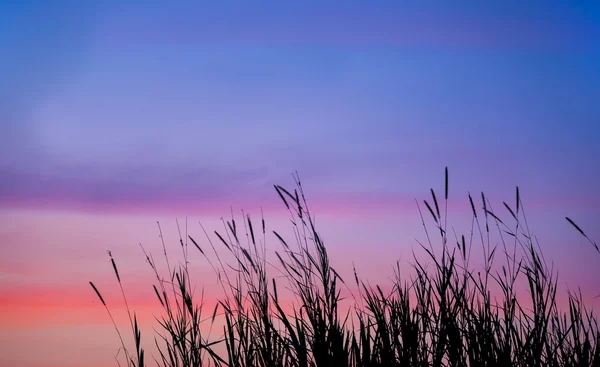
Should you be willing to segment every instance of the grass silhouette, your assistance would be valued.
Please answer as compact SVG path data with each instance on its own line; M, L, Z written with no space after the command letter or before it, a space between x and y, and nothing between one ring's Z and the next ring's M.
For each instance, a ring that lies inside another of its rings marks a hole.
M541 249L528 227L518 188L514 206L503 203L510 217L503 221L482 192L480 202L468 194L472 215L471 233L466 236L450 235L447 228L448 172L446 168L443 204L431 189L431 200L416 204L428 241L418 244L423 256L413 255L411 277L403 278L397 263L391 291L367 284L355 273L349 285L333 268L306 201L300 179L295 175L296 188L292 192L275 185L275 189L290 215L295 242L289 243L277 232L268 233L263 217L257 227L247 214L241 223L224 220L224 231L209 235L203 227L208 245L204 249L192 236L180 241L184 261L172 269L162 241L169 272L167 278L160 275L152 256L142 248L157 280L153 287L162 309L153 342L158 350L153 363L163 366L309 367L350 366L600 366L600 334L596 317L583 303L581 293L568 292L568 309L562 310L557 306L557 273L543 258ZM188 240L212 268L222 287L223 296L212 310L204 310L203 297L194 295L188 263ZM129 309L116 264L111 255L111 261L125 302L135 341L135 352L128 352L115 323L128 366L146 366L146 361L136 316ZM280 251L275 251L276 263L267 262L265 239L272 235L280 244ZM483 265L474 267L470 252L476 244L481 245ZM293 294L293 304L284 304L277 292L282 288ZM347 290L353 305L346 310L341 307L343 289ZM570 218L566 219L598 250L598 246ZM218 317L223 319L223 329L212 331ZM97 295L112 317L98 289L90 282ZM498 245L492 245L491 233L499 236ZM521 284L528 292L516 294ZM226 251L227 259L217 247ZM432 220L433 228L425 223ZM276 271L277 277L267 275Z

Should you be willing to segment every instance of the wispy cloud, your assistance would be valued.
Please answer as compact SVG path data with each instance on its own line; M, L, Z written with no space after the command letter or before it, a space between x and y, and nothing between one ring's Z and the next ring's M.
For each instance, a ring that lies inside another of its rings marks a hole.
M242 186L251 192L253 187L252 182L263 180L264 174L262 169L233 171L227 171L209 167L193 167L180 169L171 167L111 167L87 165L81 166L56 165L49 168L44 166L40 171L24 169L4 168L0 174L0 201L2 206L53 208L67 207L96 210L126 210L130 208L136 211L160 207L169 203L174 207L201 205L210 207L228 200L244 200L244 194L238 190Z

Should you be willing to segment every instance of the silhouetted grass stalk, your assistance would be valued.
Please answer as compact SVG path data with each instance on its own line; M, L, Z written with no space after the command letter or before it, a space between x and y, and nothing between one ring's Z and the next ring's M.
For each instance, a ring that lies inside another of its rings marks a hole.
M369 286L354 273L356 295L330 264L326 247L309 210L299 178L295 176L296 188L293 192L276 185L275 190L290 214L294 240L291 245L277 232L271 233L281 248L275 253L276 263L267 261L267 232L263 216L257 229L248 215L242 212L242 223L223 220L223 231L214 231L214 238L201 226L211 251L207 251L186 232L185 244L177 222L184 262L172 268L159 224L159 230L169 276L165 279L160 276L152 257L141 247L157 281L153 288L163 312L157 321L162 332L157 332L154 341L159 353L154 359L159 366L265 366L321 367L329 366L600 366L600 333L595 315L583 305L581 293L568 293L568 312L557 307L557 272L543 257L541 248L528 226L518 187L514 204L502 203L514 225L505 223L482 192L479 204L468 194L472 215L470 233L466 236L448 232L448 172L446 168L443 213L434 190L430 189L431 199L417 205L427 243L417 242L425 257L413 256L411 277L403 278L397 263L391 289L386 292L379 286ZM213 270L224 294L209 314L204 315L204 295L196 296L193 291L188 264L188 238ZM126 354L128 366L146 366L136 315L132 319L116 264L110 256L121 289L135 338L136 358ZM479 270L472 265L471 250L478 242L481 246L483 264ZM282 286L294 299L290 305L282 304L278 291ZM342 311L342 289L347 291L354 306ZM95 286L90 283L106 308L125 350L125 346L108 308ZM598 251L598 246L571 219L567 219ZM218 317L223 321L222 331L212 331ZM491 228L499 235L499 244L492 243ZM516 293L523 285L527 291L527 299ZM435 230L430 232L425 213L430 216ZM210 324L208 333L202 333L204 323ZM435 244L434 232L439 235L439 245ZM268 272L275 271L278 276L268 277Z

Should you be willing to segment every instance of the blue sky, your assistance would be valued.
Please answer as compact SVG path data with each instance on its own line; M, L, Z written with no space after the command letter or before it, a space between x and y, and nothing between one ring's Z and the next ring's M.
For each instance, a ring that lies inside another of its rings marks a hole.
M221 187L234 176L255 182L259 186L285 179L294 169L311 179L316 190L415 192L446 164L469 178L464 181L494 189L496 185L535 184L535 189L557 195L576 186L591 195L599 172L593 165L600 153L597 145L600 89L598 6L552 2L453 3L444 7L391 2L311 2L300 5L265 4L250 6L229 2L183 6L156 4L51 5L3 5L2 42L8 56L0 62L4 82L0 88L4 155L4 186L13 198L31 195L24 182L41 173L50 185L41 197L61 195L51 187L93 185L94 189L81 188L80 200L94 200L92 190L101 198L118 198L148 186L148 197L167 192L167 186L178 192ZM135 178L124 179L122 172L137 172L144 185ZM400 183L408 171L421 173ZM77 181L79 176L91 177L86 184ZM500 169L508 174L494 175Z
M23 366L114 364L113 331L103 320L81 279L107 281L111 274L99 261L109 247L125 267L136 270L146 266L136 252L138 242L156 246L156 220L191 215L216 220L234 208L264 209L271 223L287 224L272 184L291 185L291 172L299 172L333 258L342 262L338 271L348 270L351 258L367 278L384 279L381 268L410 255L414 239L423 235L413 198L424 199L430 187L443 190L443 167L450 167L451 209L458 212L457 226L470 223L467 193L484 191L500 208L502 200L514 202L514 185L519 185L530 223L568 283L597 293L600 271L589 247L563 218L570 215L596 239L600 238L600 198L598 184L600 173L600 3L565 1L311 1L295 2L229 1L168 4L159 1L49 2L0 1L0 294L0 325L0 365ZM32 341L41 346L38 353L21 353ZM165 223L165 231L175 236L175 229ZM81 335L95 335L93 342Z

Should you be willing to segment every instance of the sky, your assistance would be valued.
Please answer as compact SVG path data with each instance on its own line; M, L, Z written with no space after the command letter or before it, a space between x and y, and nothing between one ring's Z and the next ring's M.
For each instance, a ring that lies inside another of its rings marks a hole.
M600 291L600 258L563 218L573 217L593 238L600 239L600 144L600 6L597 2L547 1L304 1L300 2L232 1L206 2L66 2L4 1L0 3L0 326L0 365L19 367L113 366L118 341L101 306L89 288L90 279L110 293L116 286L105 251L112 250L127 278L134 305L149 319L156 306L139 242L158 253L160 242L156 221L161 221L165 239L175 245L178 240L175 219L188 220L190 233L201 238L200 220L208 228L221 229L220 218L245 209L258 219L261 209L272 228L284 231L290 224L272 184L293 185L292 172L298 172L333 260L348 272L353 261L365 278L385 282L395 260L409 260L417 239L424 236L414 199L426 199L430 186L441 193L446 165L450 173L450 211L456 213L457 232L470 213L467 194L483 192L497 203L513 202L518 184L530 223L548 257L554 261L565 286L582 288L591 303ZM196 260L197 274L211 276L205 263ZM203 285L214 290L214 280Z

